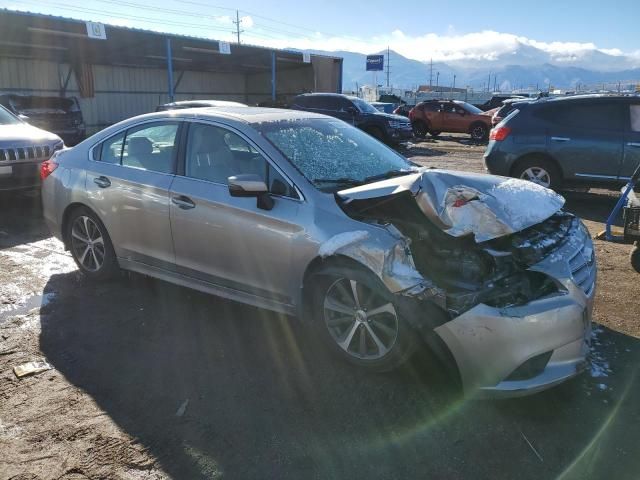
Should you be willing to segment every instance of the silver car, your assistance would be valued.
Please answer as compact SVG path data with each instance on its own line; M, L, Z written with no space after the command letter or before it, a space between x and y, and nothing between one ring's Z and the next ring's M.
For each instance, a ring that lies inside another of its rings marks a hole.
M519 395L542 390L577 375L586 365L596 271L592 242L582 222L562 210L564 199L548 189L516 179L420 168L360 130L337 119L306 112L245 107L181 110L143 115L112 126L46 162L42 193L46 222L72 254L81 272L99 281L123 268L259 307L300 317L337 353L350 362L377 371L392 369L408 359L417 348L429 349L458 375L466 392L490 395Z

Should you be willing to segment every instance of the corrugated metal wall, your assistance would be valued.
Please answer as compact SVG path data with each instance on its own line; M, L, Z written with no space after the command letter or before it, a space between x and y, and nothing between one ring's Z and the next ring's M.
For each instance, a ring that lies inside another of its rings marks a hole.
M78 97L87 129L87 133L91 134L107 126L129 117L154 111L157 105L168 102L167 72L163 69L141 68L122 66L93 65L95 97L81 99L73 72L69 77L65 95ZM179 82L175 92L175 100L202 99L214 99L238 101L251 104L271 99L271 72L252 75L188 71L174 71L174 82ZM59 95L69 72L69 65L33 59L0 58L0 91L5 92L47 95ZM304 91L334 91L338 76L336 64L332 59L318 59L314 57L313 64L300 68L277 71L277 98L287 98Z
M137 115L154 111L157 105L168 101L167 70L116 66L93 65L95 98L79 98L88 133L92 133L118 121ZM58 95L69 71L69 65L39 60L0 58L0 90L4 92L25 93L47 95ZM246 89L245 74L220 74L205 72L185 71L176 91L175 99L212 98L231 100L244 102ZM66 96L79 96L75 75L71 74L67 85ZM181 72L175 72L174 78L176 81Z

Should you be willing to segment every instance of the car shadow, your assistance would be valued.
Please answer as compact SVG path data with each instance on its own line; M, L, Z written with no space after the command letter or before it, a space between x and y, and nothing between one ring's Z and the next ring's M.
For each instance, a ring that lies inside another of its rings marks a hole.
M38 191L18 191L16 192L0 192L0 249L9 248L14 246L37 241L52 236L42 218L42 208L40 195Z
M564 471L602 438L602 429L610 426L612 410L624 410L633 416L640 397L640 388L634 374L640 355L637 339L606 331L616 349L629 350L619 388L602 393L588 375L531 398L496 402L464 399L450 381L422 354L398 371L385 374L369 374L332 357L300 321L135 275L109 283L92 284L71 273L52 276L45 290L56 292L55 300L44 308L40 346L48 361L74 385L88 393L119 426L143 445L173 479L211 478L207 472L217 471L230 478L475 478L546 478ZM630 450L640 442L640 430L616 415L616 435L605 445L613 457L620 437ZM616 460L618 470L637 462L635 454ZM543 462L534 454L522 435L534 446ZM610 404L603 404L600 395L609 394ZM612 359L611 370L619 368ZM619 389L624 395L614 398Z
M584 192L572 191L564 191L560 193L566 198L565 209L583 219L598 222L605 223L609 215L613 209L620 195L614 191L600 190L595 191ZM614 224L617 226L622 226L622 218L619 214Z

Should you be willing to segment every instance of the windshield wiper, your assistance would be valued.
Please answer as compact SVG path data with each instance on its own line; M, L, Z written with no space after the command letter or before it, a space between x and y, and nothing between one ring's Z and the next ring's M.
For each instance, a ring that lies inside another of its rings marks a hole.
M357 186L363 184L363 181L351 178L342 177L344 178L335 178L337 179L326 178L314 179L313 182L315 184L327 184L346 185Z
M364 179L364 183L368 183L373 182L378 180L382 180L391 178L401 176L412 174L418 172L415 170L391 170L382 174L370 176Z

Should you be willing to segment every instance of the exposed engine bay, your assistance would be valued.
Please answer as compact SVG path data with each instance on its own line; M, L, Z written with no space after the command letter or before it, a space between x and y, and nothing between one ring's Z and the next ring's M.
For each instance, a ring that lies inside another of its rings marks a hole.
M560 211L541 222L517 232L480 242L471 234L455 236L445 232L442 227L427 219L410 190L389 196L341 202L342 209L353 218L361 221L392 225L410 240L411 255L418 271L446 293L446 309L452 314L458 315L480 303L496 307L521 305L556 292L562 288L551 278L544 274L527 269L549 255L567 240L573 228L577 228L578 221L573 215Z

